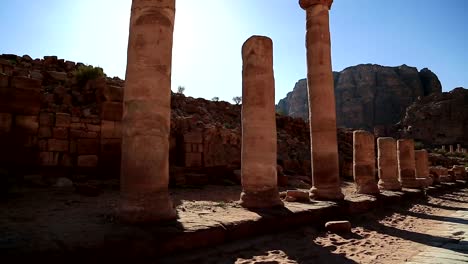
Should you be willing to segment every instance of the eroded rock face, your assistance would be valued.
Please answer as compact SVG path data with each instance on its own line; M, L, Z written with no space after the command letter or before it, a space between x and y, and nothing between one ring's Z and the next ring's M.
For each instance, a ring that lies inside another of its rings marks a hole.
M398 126L400 129L400 133L404 136L411 137L426 144L439 145L451 144L453 150L453 144L461 144L462 148L468 146L468 89L461 88L457 88L449 92L445 92L441 94L434 94L416 101L407 109L404 117Z
M375 127L392 125L398 122L405 113L405 109L419 97L441 92L441 86L437 76L428 69L424 69L419 72L416 68L404 65L397 67L387 67L378 65L366 64L347 68L340 72L333 72L335 88L337 123L339 127L360 128L369 129ZM296 117L308 119L307 92L307 83L305 79L297 82L292 92L288 93L287 97L281 100L277 106L277 110L285 114Z

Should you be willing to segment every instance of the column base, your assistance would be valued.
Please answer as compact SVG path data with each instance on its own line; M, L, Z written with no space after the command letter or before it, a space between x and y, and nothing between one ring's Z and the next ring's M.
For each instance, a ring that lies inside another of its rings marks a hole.
M416 178L414 179L401 180L401 184L403 188L421 188L421 181L418 181Z
M152 192L154 193L138 194L122 194L120 205L117 213L121 221L128 223L144 223L164 221L177 219L177 214L168 192Z
M378 188L377 184L373 183L375 184L369 184L360 186L356 184L356 189L358 194L363 194L372 195L379 194L380 192L379 188Z
M402 188L401 183L398 181L387 181L379 180L378 184L378 188L382 190L395 191L400 191Z
M247 190L243 190L240 197L240 205L246 208L269 208L273 207L284 206L284 203L280 200L278 189L274 188L275 189L261 190L257 191Z
M341 189L339 186L325 187L317 187L313 186L310 191L310 199L319 200L325 200L336 201L343 200L344 198L344 194L343 194Z

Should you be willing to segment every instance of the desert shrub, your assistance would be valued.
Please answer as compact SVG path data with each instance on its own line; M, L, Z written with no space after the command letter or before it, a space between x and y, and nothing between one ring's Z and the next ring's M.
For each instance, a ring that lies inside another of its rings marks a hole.
M77 81L77 83L80 87L84 87L88 81L96 79L102 77L106 76L102 68L98 67L95 67L91 65L86 65L84 66L80 66L76 71L75 69L74 75Z
M185 90L185 87L183 86L178 86L177 93L180 94L184 94Z
M242 101L242 97L238 96L235 97L234 96L232 100L236 103L234 104L239 105Z
M219 101L219 97L214 97L213 96L212 101L218 102Z

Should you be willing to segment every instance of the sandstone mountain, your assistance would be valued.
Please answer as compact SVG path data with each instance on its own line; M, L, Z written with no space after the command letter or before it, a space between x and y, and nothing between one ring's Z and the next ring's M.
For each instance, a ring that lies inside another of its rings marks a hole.
M461 144L468 148L468 89L461 88L457 88L451 91L438 94L433 94L416 101L410 106L407 109L403 119L397 126L400 130L401 136L411 137L424 143L432 145L453 144Z
M341 127L370 129L381 126L388 127L398 122L404 114L407 107L418 98L432 94L441 94L442 86L436 75L426 68L418 72L417 68L404 65L397 67L391 67L369 64L365 64L347 68L340 72L334 72L334 77L337 115L337 125ZM297 82L292 92L288 93L287 97L279 101L276 109L280 112L295 117L308 118L307 79L302 79Z

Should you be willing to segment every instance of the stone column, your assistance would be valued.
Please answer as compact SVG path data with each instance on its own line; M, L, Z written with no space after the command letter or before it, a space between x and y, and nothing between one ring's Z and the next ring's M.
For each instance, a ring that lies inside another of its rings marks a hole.
M329 10L332 4L333 0L300 0L299 4L306 12L306 27L307 73L309 104L309 118L311 142L312 176L312 181L311 198L327 200L340 200L344 198L340 185L337 140L336 117L335 100L333 78L331 64L331 49L329 23Z
M425 182L424 186L429 186L433 184L433 180L430 176L429 165L428 152L425 150L416 150L415 153L416 176L417 179L422 179L419 181L423 181Z
M457 148L456 152L459 153L463 152L461 150L461 145L459 144L457 144Z
M453 145L449 145L449 153L453 153L454 151Z
M442 151L446 152L444 151L446 151L446 146L444 145L442 145Z
M176 213L174 209L168 192L169 172L169 151L171 76L173 33L175 14L175 0L133 0L132 3L127 63L126 84L124 91L124 109L122 125L122 134L121 187L122 197L119 213L123 220L129 222L147 222L172 219L176 218Z
M273 67L273 44L271 39L261 36L253 36L244 43L242 50L243 65L242 106L242 141L241 174L243 191L241 195L240 202L242 206L250 208L263 208L284 205L280 199L277 184L277 142L275 104L275 85Z
M403 187L408 188L419 188L421 183L416 180L415 156L414 147L414 141L411 139L401 139L397 141L398 163L399 175L399 179Z
M383 190L396 191L401 190L401 184L398 179L398 166L397 151L396 140L390 137L383 137L377 139L378 151L378 172L379 178L378 187Z
M379 191L375 177L375 149L374 136L369 132L363 130L353 131L353 173L357 191L357 193L364 194L378 194Z

